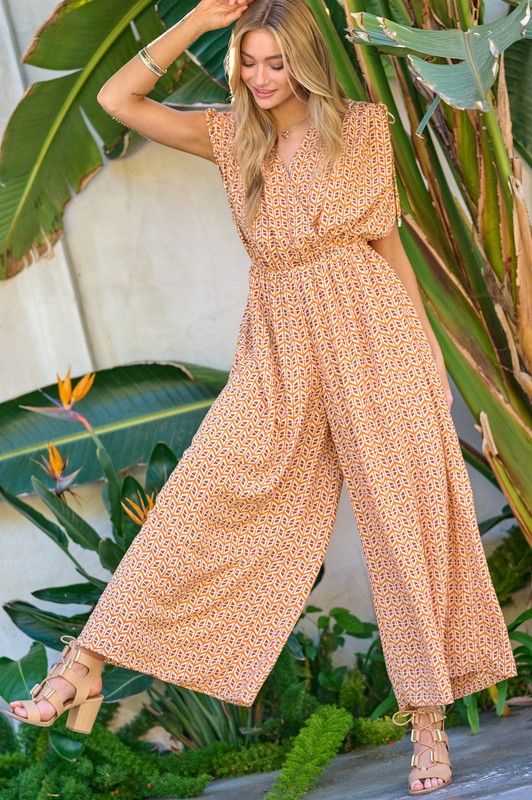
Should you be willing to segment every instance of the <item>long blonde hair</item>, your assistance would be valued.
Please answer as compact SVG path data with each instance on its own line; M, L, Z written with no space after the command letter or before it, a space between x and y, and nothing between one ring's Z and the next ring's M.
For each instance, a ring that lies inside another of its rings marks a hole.
M239 164L246 191L246 220L249 225L258 211L263 185L261 164L271 154L277 139L277 132L270 113L259 108L246 84L241 79L241 47L243 36L249 32L261 29L271 32L278 44L285 68L293 81L295 89L300 88L308 98L309 118L320 134L324 152L324 163L333 164L339 159L342 148L342 117L347 107L345 96L335 76L331 56L314 16L304 0L254 0L235 25L226 59L226 69L232 96L235 121L234 153Z

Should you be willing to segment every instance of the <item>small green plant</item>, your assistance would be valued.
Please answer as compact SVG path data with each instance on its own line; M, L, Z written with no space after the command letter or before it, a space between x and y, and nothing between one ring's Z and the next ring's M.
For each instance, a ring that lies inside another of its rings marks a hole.
M339 750L353 723L353 718L346 710L333 706L322 706L307 720L295 740L283 764L281 773L272 791L267 794L265 800L300 800L314 784L319 776Z
M528 544L519 526L513 525L509 530L507 535L488 558L488 564L496 593L501 604L507 603L511 599L511 594L529 583L532 577L532 548Z
M291 744L291 740L286 740L282 743L264 742L254 743L236 750L226 743L220 743L200 751L184 751L200 755L198 765L203 762L201 771L205 772L214 778L234 777L253 773L271 771L280 769ZM185 753L178 755L180 761L184 760Z
M0 715L0 754L10 753L15 747L16 738L11 726L3 715Z
M359 717L354 719L353 725L351 729L351 747L356 747L368 745L377 745L390 744L403 738L405 729L395 724L390 717L381 718L374 721L368 718Z
M51 488L35 476L31 477L33 489L54 517L50 519L1 485L0 495L53 541L74 565L84 582L65 586L40 589L32 593L37 599L61 605L70 604L86 606L87 610L72 616L51 612L24 601L13 601L4 605L4 609L15 625L39 643L53 649L61 649L60 638L62 634L79 635L107 582L89 574L70 549L71 542L97 554L102 567L112 574L152 508L155 495L165 482L177 463L177 455L164 443L156 443L148 459L145 485L141 485L133 476L120 474L96 430L85 416L78 412L77 406L91 391L96 374L88 373L73 386L69 371L64 379L58 378L58 400L45 393L52 406L22 406L57 422L81 425L94 446L95 459L99 464L104 477L102 498L109 516L109 536L101 536L66 500L81 469L68 470L69 458L50 442L47 455L36 461L51 481ZM46 661L43 657L44 650L34 646L25 657L16 662L0 658L0 695L7 701L27 695L29 690L46 672ZM104 693L106 702L114 701L145 690L154 682L151 676L137 674L121 668L107 666L104 672ZM23 662L35 679L13 686L13 675L21 672ZM183 368L187 381L193 377Z
M291 643L289 639L261 690L257 698L256 704L262 709L262 719L260 725L260 738L278 741L296 735L304 723L319 706L319 700L310 693L310 681L299 673L299 665L291 650ZM296 656L301 656L298 645Z
M142 800L161 797L188 798L200 795L211 779L207 774L184 776L179 773L179 755L158 759L153 754L134 752L116 735L97 722L90 737L82 737L67 730L62 719L55 725L56 745L52 746L45 730L23 726L17 740L17 751L1 757L7 769L15 772L0 790L0 800L47 800L51 797L59 797L63 800L96 800L116 796L124 800Z
M367 712L368 701L367 694L367 684L365 679L359 669L355 666L344 673L339 693L339 706L347 710L356 717L363 717Z
M253 706L248 708L229 703L170 684L154 685L149 691L149 710L159 724L186 748L195 750L208 747L218 742L227 742L235 752L256 742L279 742L296 734L306 720L319 705L318 700L309 694L307 681L297 675L296 661L285 646L261 690Z
M302 660L298 668L300 676L310 681L310 692L322 703L337 703L345 674L349 668L345 666L333 667L333 653L345 644L347 636L358 638L370 638L378 628L375 624L361 621L347 609L339 607L332 608L328 614L323 614L321 608L309 604L300 619L307 619L315 625L317 636L313 637L301 629L294 633L301 650Z
M248 708L221 701L216 698L175 685L166 684L159 688L152 687L149 692L150 709L157 722L171 734L173 738L188 748L199 749L219 741L227 742L237 749L251 741L256 727L258 708Z

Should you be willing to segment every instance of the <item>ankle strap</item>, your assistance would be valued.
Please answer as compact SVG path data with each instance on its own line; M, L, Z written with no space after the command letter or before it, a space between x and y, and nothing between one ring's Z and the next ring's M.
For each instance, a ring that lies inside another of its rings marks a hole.
M97 658L82 650L76 638L68 635L63 635L60 642L67 644L61 655L61 662L69 666L73 663L79 663L86 667L90 670L99 667L103 666L102 660Z
M416 725L420 724L420 717L425 716L429 717L429 724L433 724L439 722L443 722L446 717L445 713L441 710L435 707L434 708L430 707L425 709L421 708L410 711L399 711L394 714L392 719L395 724L399 726L404 726L409 724Z

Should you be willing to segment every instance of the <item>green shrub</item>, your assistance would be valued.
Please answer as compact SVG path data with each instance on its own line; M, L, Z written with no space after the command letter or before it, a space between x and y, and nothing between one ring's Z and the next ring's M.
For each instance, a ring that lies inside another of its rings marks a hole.
M258 772L265 772L275 770L280 768L291 744L291 740L287 740L280 744L269 742L254 743L238 750L234 749L228 742L218 742L199 750L186 749L179 753L153 754L145 758L155 765L168 764L168 770L183 776L192 777L201 774L207 774L213 778L230 777Z
M48 730L21 725L20 746L23 751L17 774L8 781L0 791L0 800L48 800L53 795L65 800L79 800L81 787L83 787L83 800L107 800L114 792L122 800L141 800L160 797L188 798L199 795L210 781L210 775L182 776L176 769L178 758L155 760L151 754L145 756L135 753L114 734L97 722L90 737L73 734L65 728L63 719L54 725L54 732L86 744L83 753L76 761L67 761L50 747L50 735Z
M339 750L353 722L353 718L346 710L333 706L322 706L307 720L297 736L283 764L282 771L272 791L266 795L265 800L298 800L306 794L323 772L324 768Z
M374 721L367 718L355 718L351 731L351 746L355 747L367 745L375 745L390 744L401 739L404 735L405 729L393 723L392 719L388 717L380 718Z
M229 777L260 772L267 772L280 769L289 749L291 741L286 739L282 744L266 742L255 743L246 748L236 751L221 753L213 760L212 771L208 773L217 778Z
M368 688L365 678L357 667L353 667L344 674L339 694L339 706L345 709L356 717L363 717L367 712L368 702L366 694Z
M8 722L4 715L0 715L0 754L11 753L17 749L16 738L12 727Z
M488 558L488 564L496 593L501 604L508 602L512 593L526 585L532 577L532 549L528 544L519 526L515 525L510 528L508 534Z
M376 624L363 622L345 608L339 607L332 608L328 614L323 614L321 608L309 604L300 618L313 623L316 628L316 633L313 637L301 629L295 631L295 637L301 650L303 661L297 663L298 674L310 681L310 692L321 704L338 703L342 682L347 670L346 666L333 667L333 654L346 643L346 637L371 638L377 630Z
M282 651L277 661L264 684L257 698L256 705L261 708L260 721L257 726L262 739L277 741L291 737L297 734L304 723L319 706L319 702L317 698L310 694L310 681L299 675L297 663L287 646Z

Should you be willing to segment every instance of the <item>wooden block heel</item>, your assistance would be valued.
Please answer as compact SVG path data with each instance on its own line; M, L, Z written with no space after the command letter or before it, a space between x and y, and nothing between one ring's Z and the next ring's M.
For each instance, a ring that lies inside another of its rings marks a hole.
M93 698L90 698L80 705L73 708L69 711L66 723L66 727L75 732L86 734L90 733L95 722L103 700L103 695L99 695Z

